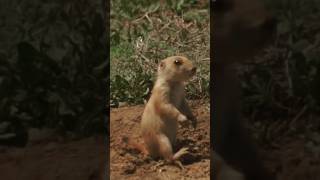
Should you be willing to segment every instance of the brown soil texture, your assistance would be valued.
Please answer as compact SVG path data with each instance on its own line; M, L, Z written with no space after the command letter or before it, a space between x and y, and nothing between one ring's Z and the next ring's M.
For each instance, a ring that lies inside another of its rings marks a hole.
M1 148L0 157L0 169L1 175L0 179L7 180L66 180L64 179L73 180L100 180L104 173L106 158L105 138L101 137L92 137L84 139L65 142L50 141L31 145L24 148Z
M158 167L159 160L151 160L143 157L139 152L128 149L122 141L122 136L130 136L137 141L141 141L139 134L139 125L144 106L135 106L111 109L111 118L110 129L111 133L110 146L110 173L111 180L124 179L209 179L210 173L209 143L210 137L210 120L208 106L199 102L191 102L191 106L198 119L198 126L196 130L185 128L179 129L178 136L178 141L180 141L180 146L189 147L193 155L184 158L183 162L185 169L181 171L178 167L167 165ZM318 142L314 142L312 148L308 147L310 141L307 137L309 133L305 131L298 133L289 133L289 128L284 128L279 135L275 133L273 141L258 144L259 151L266 167L273 174L277 180L320 180L320 151L319 147L320 141L320 134ZM297 130L304 124L295 126ZM261 129L258 133L263 134Z
M320 154L319 148L316 150L312 150L305 146L309 142L296 135L289 135L291 136L282 137L275 147L262 149L261 154L265 162L266 167L270 170L278 180L320 180Z
M110 174L105 172L105 164L108 160L106 156L108 152L105 137L100 136L87 138L78 140L63 140L51 139L39 141L35 143L30 142L26 148L16 148L0 147L0 171L1 175L0 179L9 180L63 180L67 179L92 180L104 179L105 175L109 175L111 180L134 179L209 179L210 171L210 160L209 147L210 133L209 108L207 104L197 101L190 103L193 110L198 120L198 125L196 129L191 128L180 128L178 134L178 148L183 147L189 147L190 154L182 157L183 171L174 165L167 165L159 166L161 160L153 160L142 156L139 152L129 149L122 141L122 136L130 136L137 141L141 141L139 134L139 125L144 106L143 105L111 109L110 136ZM281 132L286 135L276 135L272 142L259 143L261 154L267 168L276 176L278 180L320 180L320 137L319 133L302 131L299 133L286 133L284 128ZM308 124L300 124L296 126L301 129ZM308 122L302 120L299 122Z
M177 142L177 149L184 147L188 147L190 153L180 158L185 169L181 169L177 166L166 164L167 165L161 164L161 160L152 160L151 158L145 157L140 153L129 148L122 140L123 136L128 136L138 142L142 141L140 134L139 126L144 107L144 105L127 107L117 108L111 110L110 133L110 180L131 179L143 180L146 179L154 180L159 179L164 179L168 180L173 179L210 179L210 123L209 106L206 104L198 101L194 101L189 103L193 112L197 118L197 126L196 130L191 127L181 127L178 129Z

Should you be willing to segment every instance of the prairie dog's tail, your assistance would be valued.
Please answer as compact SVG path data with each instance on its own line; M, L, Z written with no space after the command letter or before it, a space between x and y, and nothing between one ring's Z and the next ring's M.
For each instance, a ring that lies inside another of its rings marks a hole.
M145 146L144 145L133 140L133 139L126 136L124 136L123 138L122 136L122 141L127 144L130 148L135 149L142 153L143 155L147 155L149 154Z

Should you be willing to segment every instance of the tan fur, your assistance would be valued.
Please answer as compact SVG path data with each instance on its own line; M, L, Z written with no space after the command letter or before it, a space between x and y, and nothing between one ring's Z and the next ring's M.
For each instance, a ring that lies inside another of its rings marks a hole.
M185 84L195 73L195 68L192 62L186 58L181 56L172 56L163 60L159 63L157 77L151 96L146 106L142 116L141 127L142 136L146 145L146 148L152 157L161 157L167 160L172 161L179 159L181 156L187 152L185 148L183 148L173 155L173 148L176 142L176 137L178 125L178 121L184 122L188 119L195 121L195 118L186 102L184 90Z
M144 144L139 143L134 141L132 138L126 136L125 135L122 139L123 142L127 144L130 148L135 149L139 151L144 155L149 155L149 154L144 145Z

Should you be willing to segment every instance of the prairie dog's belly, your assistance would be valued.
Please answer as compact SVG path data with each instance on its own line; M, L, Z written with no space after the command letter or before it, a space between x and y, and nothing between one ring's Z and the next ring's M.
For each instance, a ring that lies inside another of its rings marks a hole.
M167 136L172 144L175 144L177 131L178 124L176 119L169 119L167 120L166 118L165 122L166 121L161 128L162 128L162 132Z
M171 118L165 116L161 116L155 112L154 108L152 103L148 103L145 108L145 110L142 116L141 127L141 133L144 134L148 134L150 131L156 134L164 133L170 140L172 144L175 140L177 131L178 124L176 119L169 119Z

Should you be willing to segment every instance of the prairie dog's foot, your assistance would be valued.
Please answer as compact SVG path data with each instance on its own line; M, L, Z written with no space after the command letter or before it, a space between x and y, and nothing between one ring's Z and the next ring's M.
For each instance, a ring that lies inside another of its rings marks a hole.
M162 160L159 161L158 160L154 166L155 169L157 169L167 164L166 163L166 162Z
M186 146L185 148L181 148L179 151L174 154L173 159L173 160L177 160L181 158L180 157L184 155L189 153L188 149Z
M182 171L184 168L184 167L180 161L178 160L174 160L173 163L173 164L177 165Z
M174 165L178 166L182 171L184 168L184 167L180 161L179 160L165 161L161 161L161 160L157 162L156 163L153 167L155 170L159 170L157 169L161 170L163 166L168 165Z
M172 158L172 160L168 161L166 161L166 165L167 164L177 165L182 171L184 168L182 164L179 160L181 157L182 156L189 153L188 148L184 147L186 148L182 148L177 152L176 152Z

